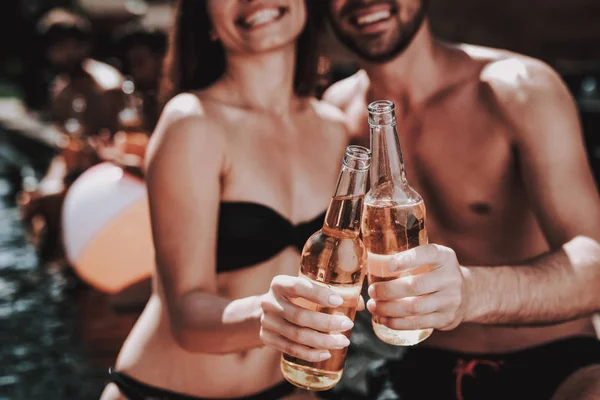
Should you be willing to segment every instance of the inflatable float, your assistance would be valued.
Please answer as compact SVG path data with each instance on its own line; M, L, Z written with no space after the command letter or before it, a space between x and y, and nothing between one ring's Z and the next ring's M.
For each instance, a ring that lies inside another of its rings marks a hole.
M107 161L90 168L77 179L68 191L64 202L62 216L63 240L67 259L79 277L97 290L109 294L115 294L150 277L154 271L155 260L150 221L146 186L144 180Z

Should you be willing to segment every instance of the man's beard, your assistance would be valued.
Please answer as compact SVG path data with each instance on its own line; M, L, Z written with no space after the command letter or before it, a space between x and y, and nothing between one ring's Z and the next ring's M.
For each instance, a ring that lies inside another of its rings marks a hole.
M347 48L364 60L375 63L384 63L393 59L402 53L411 43L423 24L427 13L428 5L428 0L422 0L420 8L416 12L412 19L408 22L402 25L400 31L391 46L383 52L375 54L363 50L360 45L356 43L353 37L343 32L334 20L333 16L329 11L330 24L334 33L340 42L344 44Z

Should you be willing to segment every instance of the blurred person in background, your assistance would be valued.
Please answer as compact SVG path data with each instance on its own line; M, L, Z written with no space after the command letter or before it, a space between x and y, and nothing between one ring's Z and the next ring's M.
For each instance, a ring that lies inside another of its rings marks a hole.
M85 136L98 135L104 128L113 134L117 127L117 115L122 105L121 88L123 77L119 71L109 65L90 58L91 46L91 25L88 20L70 11L61 8L51 10L41 18L38 24L38 30L44 43L47 57L56 74L56 78L52 84L50 100L51 113L53 121L66 129L69 134L72 127L68 126L73 119L79 119L81 134Z
M402 399L490 399L563 400L600 398L600 345L589 316L600 309L600 198L588 164L576 107L561 78L550 67L537 60L506 51L439 41L430 32L427 16L427 0L331 0L330 7L331 24L338 38L360 58L363 70L331 87L323 97L345 111L352 131L368 142L367 104L384 98L394 102L408 180L423 197L427 208L427 228L431 243L400 254L389 266L393 271L404 271L431 264L431 271L373 284L369 289L368 309L395 330L437 329L423 344L409 348L401 360L389 360L384 368L387 380ZM308 336L302 326L293 331L269 328L268 344L281 349L281 343L271 339L284 333L297 339L292 347L295 356L306 359L316 352L302 339ZM305 317L307 323L320 316ZM370 397L378 396L376 387Z
M108 137L114 134L118 126L118 115L123 105L122 87L123 77L115 68L89 57L91 49L91 26L88 20L66 9L56 8L45 14L38 23L38 31L44 46L46 56L56 76L50 87L50 114L52 121L63 134L58 146L60 154L54 158L46 175L35 189L22 192L19 201L25 222L34 232L34 236L44 236L39 245L42 258L51 260L62 258L62 247L60 241L60 218L65 191L72 182L87 168L100 160L94 148L94 136L103 135Z
M136 89L141 95L143 100L144 120L144 126L148 132L152 132L158 119L159 114L158 101L158 87L162 72L162 66L167 44L167 35L159 29L146 27L138 23L133 23L127 25L117 33L116 40L124 65L125 74L131 77Z
M178 0L167 59L162 97L168 100L150 143L147 160L147 180L157 265L152 296L121 351L102 400L155 398L168 399L215 399L219 398L286 399L313 398L313 394L299 390L285 381L280 370L280 351L263 347L260 337L261 301L270 294L270 282L277 274L298 280L299 252L310 235L321 228L349 137L340 111L312 97L317 81L317 40L323 15L321 0L244 1L240 0ZM329 344L341 349L350 343L341 333ZM335 321L340 327L353 324L344 316ZM321 303L335 293L323 288ZM280 279L278 288L285 289Z
M100 156L104 159L113 161L138 175L143 177L142 167L149 138L156 125L159 116L158 93L159 82L161 77L163 60L166 49L167 39L166 34L160 30L148 28L135 22L123 26L115 35L115 42L124 66L124 72L127 77L122 86L123 98L123 106L118 115L118 129L112 141L102 143L99 147Z

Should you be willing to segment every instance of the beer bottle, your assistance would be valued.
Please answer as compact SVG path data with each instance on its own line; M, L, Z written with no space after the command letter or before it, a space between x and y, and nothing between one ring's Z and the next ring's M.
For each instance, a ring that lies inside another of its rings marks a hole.
M360 146L349 146L346 151L336 190L330 202L323 227L308 239L302 251L299 275L317 285L323 285L335 291L344 301L341 306L334 308L320 306L302 299L294 299L293 302L304 308L328 314L343 315L354 320L366 269L367 256L360 234L360 220L371 157L370 150ZM281 369L286 379L296 386L310 390L326 390L335 386L342 376L347 348L330 350L331 358L318 362L309 362L286 354L282 354ZM351 333L347 330L344 334L349 338Z
M370 190L365 196L361 230L368 257L368 284L396 279L403 276L414 275L425 271L431 267L425 266L407 271L391 273L387 267L393 255L429 242L425 226L426 210L422 197L410 187L407 181L398 134L397 134L394 104L389 101L375 101L368 106L369 116L371 148L373 155L373 160L370 172ZM409 346L419 343L431 335L433 329L411 330L393 330L379 323L377 316L373 316L372 323L375 334L384 342L399 346Z

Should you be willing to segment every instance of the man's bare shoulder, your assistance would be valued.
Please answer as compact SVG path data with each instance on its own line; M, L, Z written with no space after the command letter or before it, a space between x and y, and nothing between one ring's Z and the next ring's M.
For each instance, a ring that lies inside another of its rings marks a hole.
M541 118L547 121L572 115L575 109L573 98L559 75L552 67L540 60L508 51L485 48L474 46L463 47L475 62L481 63L481 67L477 78L481 87L482 100L495 109L498 114L514 125L516 134L525 134L533 130L525 128L535 118Z
M334 105L343 111L345 111L352 102L365 97L370 84L369 78L364 70L361 70L356 73L331 85L325 92L323 96L323 100Z
M480 78L481 83L489 86L492 91L503 104L509 107L536 106L533 102L542 100L546 102L564 100L565 96L570 97L566 86L556 71L544 62L533 58L518 55L505 58L487 63L481 71Z
M461 44L456 47L467 54L471 61L479 65L479 79L481 83L487 84L498 90L500 94L511 95L519 97L525 94L535 94L542 90L554 90L564 87L560 76L547 64L540 60L527 56L506 50L465 44Z
M84 63L84 69L94 80L100 88L106 91L111 91L120 90L124 80L123 75L115 68L105 63L92 59L87 59Z

